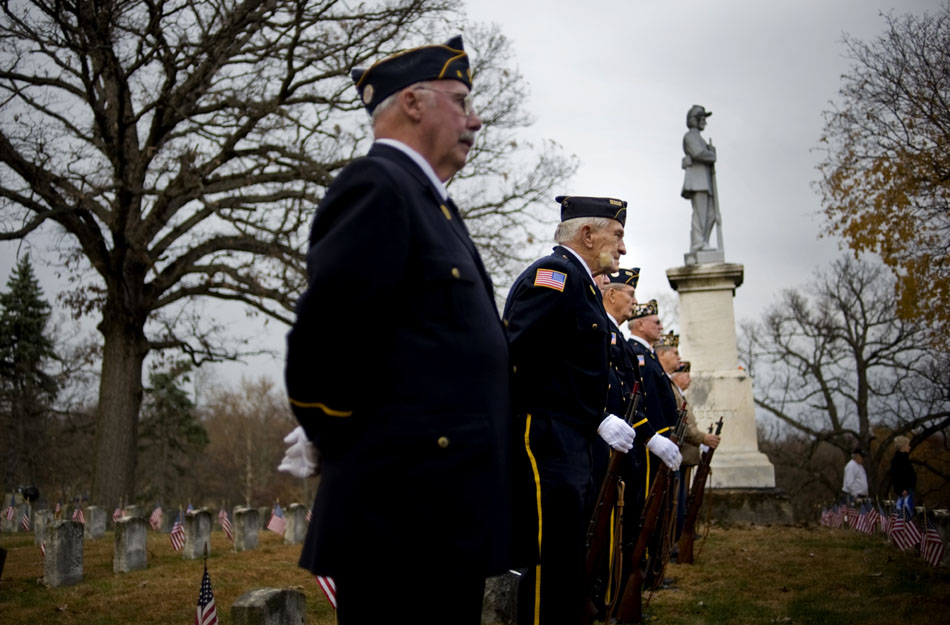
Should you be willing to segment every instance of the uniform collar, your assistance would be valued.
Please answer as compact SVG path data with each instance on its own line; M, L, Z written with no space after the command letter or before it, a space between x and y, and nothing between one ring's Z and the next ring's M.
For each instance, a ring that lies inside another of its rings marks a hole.
M569 252L576 258L577 258L581 265L586 271L592 283L596 285L594 278L590 269L587 263L576 251L565 245L561 245L561 247Z
M653 346L648 343L643 339L635 334L631 334L631 338L646 347L651 354L654 353Z
M423 156L406 144L394 139L388 138L376 139L375 143L389 146L402 152L408 156L425 174L440 195L443 202L447 199L448 193L443 182L439 180L432 167L429 163Z

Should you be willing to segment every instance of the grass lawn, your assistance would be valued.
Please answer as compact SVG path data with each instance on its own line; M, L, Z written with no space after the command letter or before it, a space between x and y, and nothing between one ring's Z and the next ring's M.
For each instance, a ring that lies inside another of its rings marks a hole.
M845 529L783 527L713 528L692 566L671 564L666 575L675 579L674 587L654 593L645 609L646 622L670 625L936 625L950 622L950 569L934 569L911 552L903 553L879 536L867 536ZM201 560L185 560L170 548L167 534L149 533L148 569L130 574L112 573L113 534L108 532L102 539L84 542L84 582L72 587L47 588L42 584L43 564L39 549L28 534L3 534L0 543L9 551L0 584L0 620L5 624L109 625L113 624L192 623L202 572ZM261 531L259 550L234 554L221 531L214 531L208 564L221 624L230 624L230 604L250 589L268 587L300 589L307 596L308 624L318 625L335 623L334 613L311 575L296 566L300 546L283 544L282 538L271 532ZM412 606L394 606L393 622L412 622ZM424 592L425 582L412 581L413 588Z

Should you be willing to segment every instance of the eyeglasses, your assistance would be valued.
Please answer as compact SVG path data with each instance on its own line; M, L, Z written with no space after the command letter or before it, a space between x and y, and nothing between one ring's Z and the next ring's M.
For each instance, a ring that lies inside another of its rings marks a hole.
M470 94L465 94L424 86L415 86L416 89L426 90L441 93L447 95L459 106L466 117L471 116L474 112L473 101Z

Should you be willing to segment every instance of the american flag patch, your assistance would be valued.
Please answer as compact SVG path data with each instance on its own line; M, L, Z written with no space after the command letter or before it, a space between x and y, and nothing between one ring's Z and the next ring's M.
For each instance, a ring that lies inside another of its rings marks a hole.
M615 332L611 332L611 345L616 345L617 343L617 337Z
M638 355L637 357L638 361L638 365L642 367L645 366L645 359L643 355Z
M564 290L567 277L565 273L552 270L539 268L536 273L536 277L534 282L534 286L542 286L554 289L561 292Z

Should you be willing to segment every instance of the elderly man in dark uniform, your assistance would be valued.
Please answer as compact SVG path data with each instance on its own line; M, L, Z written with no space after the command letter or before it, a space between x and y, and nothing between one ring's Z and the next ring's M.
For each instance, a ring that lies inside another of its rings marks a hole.
M385 623L407 603L406 585L427 595L409 620L415 623L479 623L485 577L508 569L510 556L510 518L507 494L511 425L507 344L494 301L491 281L457 209L442 184L462 167L481 123L470 105L471 74L460 36L442 45L423 46L383 59L366 70L353 70L355 85L371 118L376 141L366 157L355 160L333 182L316 212L307 255L309 284L297 305L297 319L288 336L286 382L292 408L305 433L292 434L284 467L309 470L306 438L319 450L321 479L299 565L336 580L339 623ZM383 301L388 332L371 336L362 330L378 320Z
M658 305L655 299L635 307L633 317L628 324L631 336L628 342L636 356L643 381L645 416L654 435L647 444L647 450L640 459L643 480L639 482L633 494L634 498L626 513L639 518L662 461L673 471L678 470L682 460L680 450L668 438L675 430L678 419L678 409L669 378L660 363L653 346L661 338L663 327L658 315ZM652 563L660 553L662 524L658 523L648 551L651 561L646 577L647 583L652 583L656 570ZM672 505L673 498L669 498L668 506Z
M611 326L604 310L595 277L619 269L619 257L625 253L623 238L627 203L617 199L573 196L558 196L562 218L555 234L557 245L552 254L535 262L518 277L510 291L503 315L511 351L513 396L522 445L518 458L523 472L515 477L523 488L515 507L521 512L523 545L541 563L528 569L519 586L519 623L578 623L582 617L585 532L592 486L591 443L598 434L612 447L626 451L633 445L635 431L619 417L605 412Z

